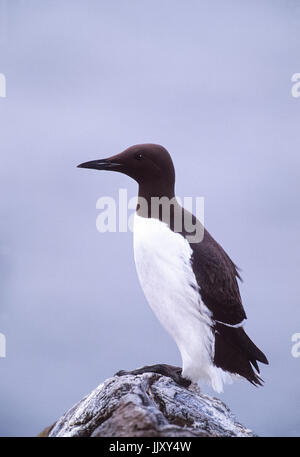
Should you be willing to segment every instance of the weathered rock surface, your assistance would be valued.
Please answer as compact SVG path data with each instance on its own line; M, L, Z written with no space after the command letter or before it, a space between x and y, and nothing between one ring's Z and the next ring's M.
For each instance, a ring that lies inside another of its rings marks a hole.
M208 437L224 436L239 437L245 437L254 436L252 432L237 422L226 405L218 399L202 394L196 385L192 385L188 388L180 387L170 378L152 373L109 378L63 415L52 427L48 427L41 435L53 437L76 437L80 436L97 437Z

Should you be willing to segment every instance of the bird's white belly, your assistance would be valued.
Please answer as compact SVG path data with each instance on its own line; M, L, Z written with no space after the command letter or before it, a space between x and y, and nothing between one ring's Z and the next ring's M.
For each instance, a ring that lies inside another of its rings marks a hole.
M183 375L195 382L202 380L209 380L217 391L222 390L222 381L214 378L220 378L217 374L219 369L213 366L214 346L214 338L211 328L211 313L201 300L199 289L190 261L192 253L189 243L183 236L170 230L168 226L157 219L145 218L135 215L134 228L134 255L138 276L144 293L149 304L161 323L174 339L181 353L183 365Z

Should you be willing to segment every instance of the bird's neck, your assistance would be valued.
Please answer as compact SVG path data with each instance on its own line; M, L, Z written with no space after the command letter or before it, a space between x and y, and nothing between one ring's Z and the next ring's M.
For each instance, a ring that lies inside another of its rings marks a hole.
M157 211L158 205L162 208L163 206L171 203L176 204L175 193L174 185L168 185L165 183L158 183L154 186L152 182L150 186L146 184L139 185L137 208L136 210L138 215L149 218L153 217L157 217Z

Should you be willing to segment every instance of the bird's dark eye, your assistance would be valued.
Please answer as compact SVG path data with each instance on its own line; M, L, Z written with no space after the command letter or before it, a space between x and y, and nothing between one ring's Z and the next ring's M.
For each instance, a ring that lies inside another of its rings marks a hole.
M136 155L136 159L139 160L143 159L143 155L140 153Z

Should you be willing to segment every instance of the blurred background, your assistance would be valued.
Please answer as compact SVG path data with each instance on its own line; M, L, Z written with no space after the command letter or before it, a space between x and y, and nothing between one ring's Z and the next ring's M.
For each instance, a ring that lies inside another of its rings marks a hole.
M182 196L205 196L205 226L241 268L244 281L241 291L248 318L245 330L269 358L270 366L262 366L263 388L255 388L244 380L227 387L220 398L227 403L239 420L261 436L300 436L300 358L293 358L291 336L300 330L299 291L299 260L300 98L293 98L291 76L300 71L300 3L296 0L213 1L205 0L87 0L0 0L0 72L6 76L7 97L0 99L0 138L1 156L0 179L0 330L7 338L7 357L0 360L0 436L36 435L105 379L117 371L159 362L180 364L180 356L175 344L160 325L147 304L138 282L133 257L132 233L99 233L96 229L96 201L101 195L117 197L119 188L127 188L129 197L136 195L137 185L126 176L75 168L78 163L115 154L135 143L150 142L161 143L171 152L177 172L177 195Z

